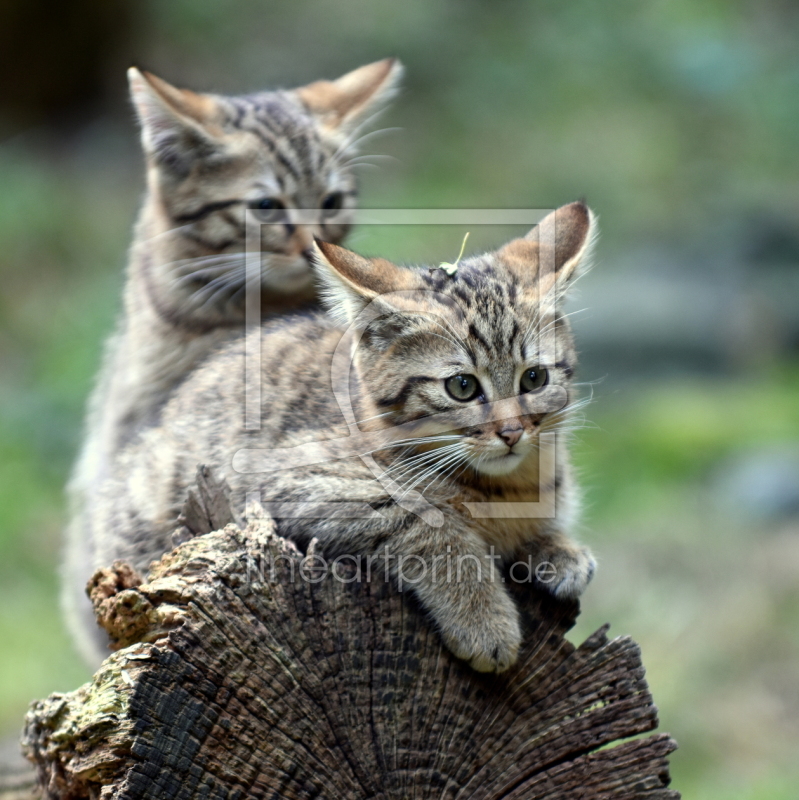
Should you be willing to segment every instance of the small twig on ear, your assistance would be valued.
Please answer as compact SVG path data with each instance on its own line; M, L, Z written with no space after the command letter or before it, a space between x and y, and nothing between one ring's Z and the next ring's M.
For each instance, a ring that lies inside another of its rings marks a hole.
M464 253L466 242L470 233L467 232L464 237L459 254L454 263L443 262L439 264L438 269L442 269L450 276L454 275L458 268L458 265Z

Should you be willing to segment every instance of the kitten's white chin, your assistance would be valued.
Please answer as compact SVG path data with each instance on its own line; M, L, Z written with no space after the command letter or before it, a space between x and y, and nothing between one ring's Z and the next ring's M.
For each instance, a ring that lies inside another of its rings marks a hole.
M519 467L524 459L524 454L512 452L491 457L482 457L478 456L471 459L471 466L475 471L488 476L500 476L509 474Z

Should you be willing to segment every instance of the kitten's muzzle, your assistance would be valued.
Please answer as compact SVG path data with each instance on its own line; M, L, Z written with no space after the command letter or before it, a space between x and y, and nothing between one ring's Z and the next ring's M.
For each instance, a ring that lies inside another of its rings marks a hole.
M507 421L496 431L497 435L508 447L512 449L514 445L518 443L524 432L524 428L518 420L511 421Z

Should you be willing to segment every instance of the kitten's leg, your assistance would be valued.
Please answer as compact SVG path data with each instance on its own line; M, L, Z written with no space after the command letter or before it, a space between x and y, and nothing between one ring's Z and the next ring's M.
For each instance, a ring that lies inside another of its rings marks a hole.
M561 599L576 598L582 594L593 577L596 567L596 562L590 550L572 540L562 532L553 532L539 533L532 539L524 552L517 554L517 560L532 565L532 580L536 585Z
M456 656L465 660L476 670L483 672L504 671L516 661L521 640L521 632L518 610L503 585L503 580L483 540L475 532L464 530L463 521L448 520L442 529L434 529L421 522L407 531L393 534L389 549L392 555L391 572L401 588L411 588L434 620L445 644Z

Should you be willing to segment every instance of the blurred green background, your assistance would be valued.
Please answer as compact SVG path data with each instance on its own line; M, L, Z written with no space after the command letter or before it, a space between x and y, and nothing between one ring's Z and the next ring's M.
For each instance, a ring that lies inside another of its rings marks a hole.
M8 0L0 6L0 715L0 735L17 731L29 700L76 687L88 677L63 632L57 605L56 572L64 506L62 489L80 438L84 402L118 308L122 269L133 218L143 189L143 170L123 70L133 62L189 88L235 93L335 76L368 61L395 54L408 67L404 93L381 123L403 130L371 140L368 150L395 158L363 174L362 205L393 207L552 207L584 196L599 214L602 233L595 268L581 283L572 308L583 355L581 378L594 398L574 447L587 493L582 535L601 563L573 638L578 642L604 621L640 642L662 724L681 744L672 760L674 784L688 798L796 798L799 785L799 52L799 6L788 0L657 0L653 2L370 0L235 2L228 0L80 0L69 4ZM366 229L353 234L353 247L406 261L452 260L461 242L461 230ZM499 243L508 231L481 230L479 241Z

